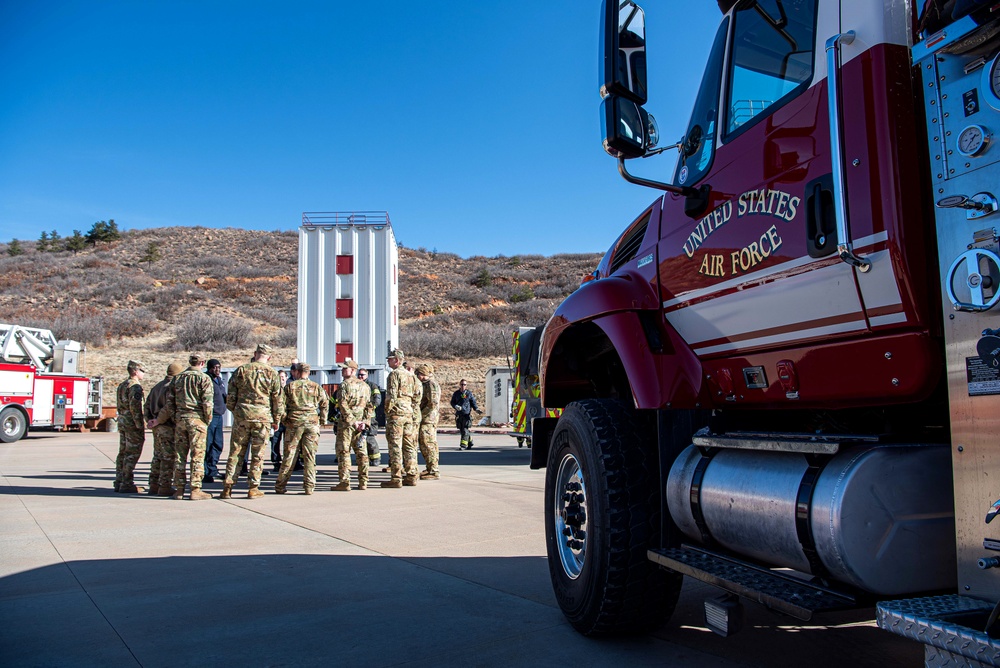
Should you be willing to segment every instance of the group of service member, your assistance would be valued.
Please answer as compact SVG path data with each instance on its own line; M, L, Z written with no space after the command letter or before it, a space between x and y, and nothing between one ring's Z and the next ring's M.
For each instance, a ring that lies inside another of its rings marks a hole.
M154 443L148 494L183 500L190 466L190 500L214 498L202 489L207 433L212 420L214 391L211 377L204 372L205 357L193 353L186 370L176 363L168 365L166 377L154 386L145 402L141 384L146 370L140 362L128 361L129 378L117 387L120 447L116 463L115 492L126 494L146 493L134 483L134 470L145 442L145 428L152 428ZM259 344L251 361L237 368L229 380L226 406L233 414L234 420L221 499L228 499L249 454L247 498L259 498L265 494L260 488L264 445L280 423L285 426L284 452L274 491L284 495L297 459L303 459L303 493L311 496L316 486L316 456L321 426L325 425L329 402L324 388L309 379L311 367L307 364L292 365L292 380L282 388L277 372L269 365L272 351L269 345ZM436 435L440 389L430 364L420 364L412 373L403 366L404 353L394 349L386 358L390 369L385 400L386 426L390 479L380 484L387 489L415 485L418 479L440 478ZM351 359L340 365L343 378L335 397L339 413L336 444L339 481L332 491L351 490L350 451L354 452L358 470L358 489L367 489L369 464L364 434L374 415L375 399L371 386L357 377L358 364ZM426 462L426 470L417 475L417 445Z

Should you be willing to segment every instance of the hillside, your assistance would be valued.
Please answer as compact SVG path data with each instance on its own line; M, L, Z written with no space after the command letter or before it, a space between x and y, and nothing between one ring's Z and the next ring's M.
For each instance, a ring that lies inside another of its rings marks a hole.
M40 252L34 242L20 242L25 253L11 257L0 246L0 322L54 329L57 336L85 342L84 369L117 383L128 359L140 359L153 368L143 385L154 385L169 361L183 361L192 350L220 359L225 367L244 363L256 342L268 342L277 348L273 363L286 366L295 355L296 333L298 232L266 232L243 230L174 227L123 232L120 240L90 245L80 251ZM451 388L464 375L479 383L489 366L505 365L513 327L543 324L564 296L572 292L599 261L599 254L498 256L462 258L452 253L400 248L400 347L411 357L434 364L443 389ZM161 259L140 263L153 242Z

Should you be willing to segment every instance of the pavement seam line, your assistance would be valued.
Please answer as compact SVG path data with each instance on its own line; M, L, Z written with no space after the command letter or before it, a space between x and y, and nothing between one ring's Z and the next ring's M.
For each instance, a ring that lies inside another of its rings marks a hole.
M48 534L35 517L23 499L20 494L15 494L18 500L29 516L52 547L58 556L61 562L74 579L82 592L86 595L88 599L107 624L110 629L114 632L130 655L138 666L144 665L138 659L127 642L124 639L115 626L108 618L87 589L82 583L72 567L66 560ZM10 482L5 474L3 474L4 482L9 486L16 489Z

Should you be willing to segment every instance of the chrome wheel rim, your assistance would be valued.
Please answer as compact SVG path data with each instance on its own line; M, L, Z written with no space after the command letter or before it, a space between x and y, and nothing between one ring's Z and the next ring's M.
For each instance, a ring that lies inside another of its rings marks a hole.
M20 423L18 416L11 414L4 418L2 422L2 428L4 435L11 436L17 433L19 429Z
M586 507L586 492L579 461L571 454L567 454L560 463L556 478L554 506L555 512L554 522L556 534L555 538L562 568L568 577L575 580L581 573L584 565L586 554L587 522Z

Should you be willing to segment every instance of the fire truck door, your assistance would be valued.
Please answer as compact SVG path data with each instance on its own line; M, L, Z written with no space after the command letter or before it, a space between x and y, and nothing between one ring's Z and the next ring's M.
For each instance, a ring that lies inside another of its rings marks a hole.
M48 426L52 424L53 410L53 403L54 385L53 380L46 378L37 378L34 386L32 426Z
M878 3L841 0L842 30L826 29L819 37L825 41L826 54L818 54L816 65L825 71L833 180L832 204L835 215L838 254L857 265L856 277L870 328L878 334L895 329L928 329L931 315L922 294L933 287L925 280L928 251L920 224L926 217L919 192L928 185L923 167L925 150L915 138L925 133L917 124L908 40L909 22L901 2Z
M678 164L675 182L685 185L709 184L718 197L701 217L673 230L666 221L682 219L679 211L665 210L679 204L679 197L665 203L664 236L660 251L665 316L700 356L725 355L752 349L781 347L855 335L868 329L852 266L838 260L832 204L832 161L825 80L824 47L828 35L839 27L839 2L764 0L737 9L731 14L725 57L716 63L713 49Z

